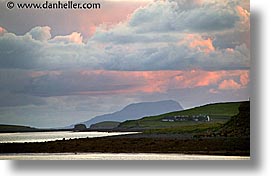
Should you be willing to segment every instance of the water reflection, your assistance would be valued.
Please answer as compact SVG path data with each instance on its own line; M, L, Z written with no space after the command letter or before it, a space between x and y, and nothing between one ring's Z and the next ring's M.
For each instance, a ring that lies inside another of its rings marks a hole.
M251 157L231 156L220 156L200 155L195 155L173 154L150 154L144 153L136 154L118 153L120 154L108 153L73 153L45 154L38 154L34 153L36 154L5 154L0 155L0 159L3 160L249 160L250 158Z
M42 142L59 140L68 139L87 138L91 138L109 136L119 135L126 134L135 134L136 132L88 132L72 132L68 131L66 132L62 131L64 132L38 132L18 133L0 133L0 143L9 143L14 142L18 143L31 142Z

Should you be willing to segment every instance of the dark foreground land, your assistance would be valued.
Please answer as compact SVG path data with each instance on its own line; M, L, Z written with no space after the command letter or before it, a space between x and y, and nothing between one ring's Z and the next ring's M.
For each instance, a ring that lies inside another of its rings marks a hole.
M213 128L204 129L204 124L196 126L195 132L187 128L183 132L176 128L176 131L171 131L171 129L165 129L148 131L141 134L114 136L99 138L95 138L77 139L57 141L38 143L22 143L24 144L14 143L0 144L0 153L64 153L71 152L75 153L82 152L122 153L172 153L195 154L218 155L223 155L250 156L250 109L249 102L245 102L240 105L238 114L234 116L226 123L219 126L213 125Z
M202 138L196 139L188 139L178 138L149 136L135 135L130 136L120 136L99 138L83 139L78 139L62 141L57 141L41 143L7 144L0 144L0 152L3 153L56 153L75 152L73 153L82 152L124 153L173 153L196 154L231 155L246 156L250 155L249 149L250 143L249 138L221 137Z

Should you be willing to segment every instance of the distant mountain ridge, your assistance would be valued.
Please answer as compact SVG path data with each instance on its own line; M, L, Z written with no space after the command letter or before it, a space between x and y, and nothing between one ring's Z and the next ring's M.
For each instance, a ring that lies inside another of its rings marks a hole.
M32 127L20 125L14 125L0 124L0 132L29 132L36 131L37 129Z
M144 102L131 104L127 106L121 110L110 114L108 114L97 116L87 121L81 123L84 124L88 127L93 124L100 122L109 121L113 121L122 122L128 120L135 120L141 118L145 116L150 116L157 115L169 112L178 111L183 110L182 106L177 102L173 100L163 100L165 101L149 102Z

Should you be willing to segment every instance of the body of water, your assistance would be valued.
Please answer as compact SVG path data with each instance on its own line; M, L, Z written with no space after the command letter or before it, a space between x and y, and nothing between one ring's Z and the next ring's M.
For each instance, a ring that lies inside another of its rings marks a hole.
M116 154L112 153L76 153L78 154L73 153L69 153L49 154L39 154L35 153L33 154L0 154L0 160L249 160L250 158L251 157L231 156L222 156L200 155L195 155L173 154L154 154L142 153L136 154L120 153Z
M62 140L64 137L67 141L68 139L87 138L91 138L109 136L119 135L126 134L134 134L137 132L76 132L64 131L62 132L35 132L15 133L0 133L0 143L12 143L17 142L15 143L34 142L44 142L49 141Z
M55 154L49 153L26 153L28 154L16 153L8 154L2 153L0 156L0 160L249 160L251 157L229 156L223 156L201 155L195 155L173 154L164 154L142 153L135 154L131 153L59 153ZM18 143L29 142L41 142L59 140L66 139L87 138L91 138L109 136L128 134L133 134L137 132L114 132L110 133L106 132L68 132L39 132L17 133L0 133L0 143L10 143L14 142Z

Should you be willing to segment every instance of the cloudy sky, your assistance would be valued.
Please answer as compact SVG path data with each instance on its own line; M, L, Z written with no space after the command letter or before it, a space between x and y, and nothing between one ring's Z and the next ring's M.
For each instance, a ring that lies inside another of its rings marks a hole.
M145 0L141 1L133 0L107 0L101 1L101 9L93 10L8 10L5 6L5 0L0 0L0 124L16 124L29 125L37 127L55 127L64 126L89 119L94 116L116 111L131 103L147 101L155 101L171 99L177 101L185 108L215 102L248 100L250 83L249 79L250 59L250 17L249 0Z

